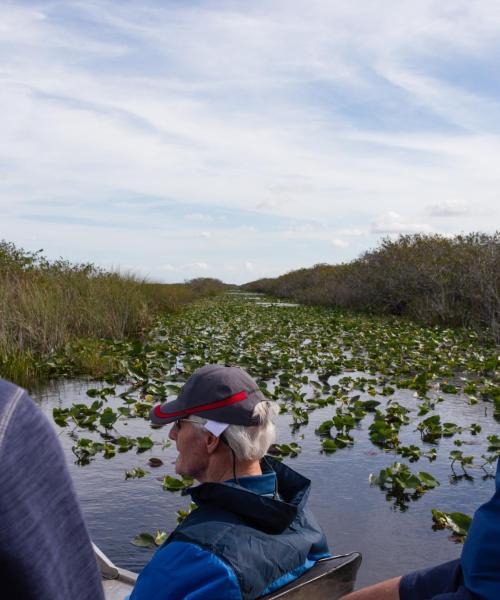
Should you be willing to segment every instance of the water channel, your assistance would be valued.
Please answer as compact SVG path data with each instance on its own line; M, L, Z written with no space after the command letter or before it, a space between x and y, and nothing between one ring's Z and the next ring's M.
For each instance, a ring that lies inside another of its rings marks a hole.
M364 557L356 585L361 586L419 568L458 557L462 547L449 540L449 531L432 531L431 508L470 514L492 494L494 479L483 478L484 471L471 469L473 480L452 478L447 454L454 449L453 438L442 438L437 446L438 459L430 464L426 458L410 465L413 471L429 471L442 484L411 504L403 513L385 499L384 493L368 483L368 477L398 459L395 455L379 449L370 442L367 432L372 417L367 416L354 434L355 444L328 456L320 452L320 440L314 431L319 424L333 415L332 406L312 411L308 425L292 433L289 415L280 415L278 420L279 442L297 441L303 449L297 458L284 460L292 467L312 480L312 490L309 503L325 530L333 554L359 550ZM166 474L174 475L175 445L162 449L160 444L144 453L127 452L106 460L99 455L90 465L76 466L71 449L72 443L67 431L54 425L64 449L77 492L93 539L116 564L138 572L151 556L152 550L135 547L130 540L140 532L171 531L175 526L177 510L188 506L188 499L177 493L163 491L158 478ZM442 421L454 421L460 425L481 424L482 431L479 437L464 433L459 436L465 443L461 450L478 458L486 449L484 440L488 434L498 433L499 427L491 415L492 405L482 402L471 406L463 395L443 395L445 399L438 407ZM76 402L92 402L86 395L87 388L99 386L94 382L64 381L49 385L34 397L51 421L52 408L69 406ZM168 428L153 431L145 420L136 419L118 423L116 428L124 435L151 435L158 443L168 438ZM401 443L423 445L413 423L401 430ZM416 402L410 390L397 390L393 398L408 408L415 408ZM145 478L125 480L124 472L135 467L143 467L148 473ZM155 470L147 465L151 456L160 457L165 464ZM361 393L361 399L370 399L369 395ZM360 373L348 373L355 378Z

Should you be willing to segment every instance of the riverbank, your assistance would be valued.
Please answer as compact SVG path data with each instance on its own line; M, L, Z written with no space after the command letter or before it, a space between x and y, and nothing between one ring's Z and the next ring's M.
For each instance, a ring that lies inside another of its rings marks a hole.
M73 264L64 260L50 261L40 252L30 252L0 240L0 376L29 387L35 383L57 375L85 375L100 377L117 369L117 360L107 352L108 340L140 339L152 326L159 315L177 310L181 306L198 298L221 293L227 286L215 279L198 279L182 284L158 284L148 282L133 275L106 271L92 264Z
M490 235L481 233L448 237L437 235L402 235L396 240L387 238L375 249L364 253L357 259L345 264L322 264L289 272L279 277L258 280L242 286L248 291L259 292L282 298L289 298L305 304L326 306L354 310L368 314L392 315L407 317L424 325L452 327L471 327L487 336L492 335L500 343L500 233Z

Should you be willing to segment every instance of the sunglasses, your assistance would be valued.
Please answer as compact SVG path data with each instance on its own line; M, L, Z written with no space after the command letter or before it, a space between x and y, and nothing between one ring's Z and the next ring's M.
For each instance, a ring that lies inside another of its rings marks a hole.
M173 426L178 430L182 429L181 428L181 423L184 421L192 423L197 423L202 425L204 422L196 420L192 418L178 418L173 422Z

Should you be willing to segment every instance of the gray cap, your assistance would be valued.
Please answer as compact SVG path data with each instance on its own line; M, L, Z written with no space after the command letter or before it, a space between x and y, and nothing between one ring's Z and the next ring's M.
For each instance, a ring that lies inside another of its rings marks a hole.
M211 420L224 423L246 426L250 426L260 424L258 418L253 417L254 408L259 403L266 400L255 381L241 368L218 365L206 365L193 373L182 388L178 397L172 401L157 405L150 411L150 420L155 424L162 425L174 422L177 419L195 415Z

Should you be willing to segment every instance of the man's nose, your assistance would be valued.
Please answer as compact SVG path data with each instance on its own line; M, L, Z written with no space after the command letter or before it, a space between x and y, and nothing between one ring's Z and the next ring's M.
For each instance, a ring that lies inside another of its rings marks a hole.
M177 437L177 427L173 424L169 432L169 437L170 439L175 441Z

